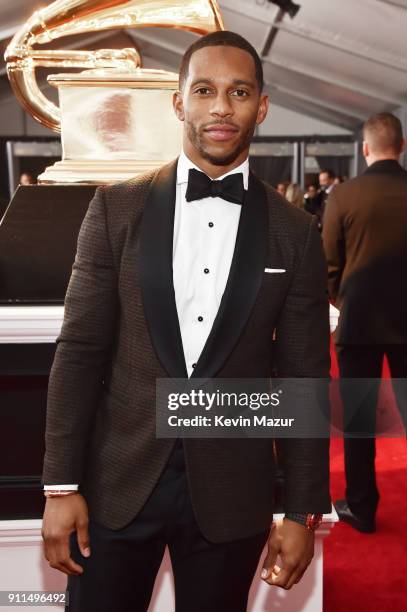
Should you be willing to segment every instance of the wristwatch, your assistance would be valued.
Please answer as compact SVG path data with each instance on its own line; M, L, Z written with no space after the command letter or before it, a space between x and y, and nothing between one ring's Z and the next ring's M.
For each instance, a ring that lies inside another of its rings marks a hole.
M323 515L318 513L299 513L289 512L285 514L285 518L297 522L305 527L310 530L314 531L321 525Z

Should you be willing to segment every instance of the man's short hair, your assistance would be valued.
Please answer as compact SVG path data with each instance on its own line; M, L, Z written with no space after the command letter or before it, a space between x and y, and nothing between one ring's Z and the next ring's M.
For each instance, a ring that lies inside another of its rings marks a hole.
M192 54L202 48L213 46L226 46L238 48L243 50L250 54L254 60L256 80L258 84L260 93L262 91L264 82L262 62L256 50L245 38L234 32L222 30L223 31L217 31L201 37L188 47L182 58L179 73L179 89L182 90L188 77L189 65Z
M394 115L387 112L383 112L370 117L365 123L363 127L363 131L364 139L368 141L369 146L373 152L386 152L391 151L397 154L401 153L403 142L403 135L401 121Z
M331 169L324 168L319 170L319 175L323 174L327 174L330 179L334 179L336 175L335 174Z

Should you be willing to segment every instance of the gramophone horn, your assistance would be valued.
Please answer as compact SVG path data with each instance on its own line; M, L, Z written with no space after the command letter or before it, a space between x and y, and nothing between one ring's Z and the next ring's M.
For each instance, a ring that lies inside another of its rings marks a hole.
M24 25L18 30L5 52L8 76L16 96L24 108L38 121L56 131L60 131L60 109L43 95L37 84L35 67L94 68L115 68L123 72L132 70L141 64L140 56L134 48L115 50L107 49L96 51L54 50L33 50L33 45L43 45L55 39L71 35L112 29L146 27L159 27L178 28L201 34L205 34L224 28L217 0L57 0L48 6L34 13Z

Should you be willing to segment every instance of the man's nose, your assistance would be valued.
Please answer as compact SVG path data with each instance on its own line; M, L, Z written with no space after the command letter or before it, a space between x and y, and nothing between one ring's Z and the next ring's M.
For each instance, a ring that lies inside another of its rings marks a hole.
M224 94L220 93L214 98L212 107L210 111L212 115L216 115L222 117L229 116L233 114L233 108L229 97L226 93Z

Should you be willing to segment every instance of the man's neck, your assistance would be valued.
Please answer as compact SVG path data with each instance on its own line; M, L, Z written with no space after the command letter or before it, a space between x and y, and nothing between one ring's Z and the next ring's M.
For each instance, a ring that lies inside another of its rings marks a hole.
M211 178L216 179L239 166L248 158L248 149L240 153L238 157L232 162L226 165L219 165L213 164L208 160L204 158L193 148L184 145L183 149L185 154L191 161Z
M369 166L379 161L390 161L388 160L399 162L399 157L398 155L390 154L385 154L383 155L378 155L373 157L369 156L369 159L366 158L367 165Z

